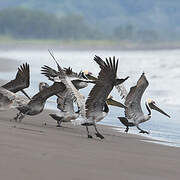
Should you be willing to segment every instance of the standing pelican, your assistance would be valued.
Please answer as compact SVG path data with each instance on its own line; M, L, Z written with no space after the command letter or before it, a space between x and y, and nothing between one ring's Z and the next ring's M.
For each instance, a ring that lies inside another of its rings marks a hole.
M144 114L141 107L141 99L144 92L148 86L149 84L144 73L143 72L136 85L137 86L131 87L130 91L127 95L125 99L125 107L126 105L125 112L125 117L118 117L121 122L126 126L126 128L125 132L128 132L130 126L136 126L140 131L140 133L145 133L149 134L147 131L143 130L139 127L139 124L148 121L151 117L151 109L158 111L163 114L170 118L171 117L159 108L156 105L155 101L148 99L146 103L145 101L145 105L147 109L148 113L147 115Z
M94 61L100 66L101 70L99 73L98 78L95 85L90 92L87 100L85 104L86 110L86 116L87 120L88 121L81 125L87 126L86 127L88 138L92 138L92 137L89 133L88 126L89 126L93 125L95 129L96 132L96 136L102 139L104 138L99 132L96 127L96 123L102 120L108 114L109 110L108 106L106 102L108 97L114 86L115 86L122 83L130 77L126 77L125 79L117 79L118 59L116 62L115 57L107 59L106 57L106 62L105 62L100 58L96 58L99 56L95 56Z

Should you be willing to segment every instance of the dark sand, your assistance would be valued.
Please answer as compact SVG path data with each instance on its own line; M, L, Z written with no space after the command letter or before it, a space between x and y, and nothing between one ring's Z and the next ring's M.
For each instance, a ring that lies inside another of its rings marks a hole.
M9 121L17 113L13 110L4 112L0 112L0 165L0 175L2 180L8 180L12 179L19 180L51 180L59 179L66 180L115 180L119 179L126 180L132 179L145 180L179 180L180 176L180 148L166 146L140 141L146 138L139 136L115 132L111 127L98 125L98 129L105 136L105 140L99 140L93 133L94 139L87 139L84 127L69 125L71 124L63 124L64 127L56 128L56 123L48 115L47 111L42 112L41 114L33 117L26 117L21 124ZM43 122L47 122L47 126L43 126ZM94 133L94 129L92 128L89 130Z

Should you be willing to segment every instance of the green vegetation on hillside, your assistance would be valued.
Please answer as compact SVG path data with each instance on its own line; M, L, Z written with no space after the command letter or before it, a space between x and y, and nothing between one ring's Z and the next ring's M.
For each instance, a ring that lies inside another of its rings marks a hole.
M28 38L51 39L91 39L98 38L97 33L88 26L84 21L83 17L75 15L71 15L60 18L58 18L54 15L38 11L29 10L27 9L18 8L16 9L9 9L1 10L0 13L0 34L6 36L10 36L16 38Z
M72 14L60 17L57 17L56 15L43 12L35 10L31 10L22 8L10 8L8 9L4 9L0 11L0 36L8 36L13 38L26 39L58 39L65 40L63 39L70 40L100 40L98 39L105 40L114 40L119 41L123 40L136 41L154 41L158 39L158 33L152 30L139 30L131 24L125 24L118 26L110 33L105 32L103 29L99 29L95 26L90 25L84 17L77 15Z

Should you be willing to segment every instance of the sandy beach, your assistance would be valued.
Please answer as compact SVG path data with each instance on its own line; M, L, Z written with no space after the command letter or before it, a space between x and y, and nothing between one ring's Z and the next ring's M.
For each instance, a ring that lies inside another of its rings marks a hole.
M56 179L81 180L89 180L96 179L100 180L119 179L127 179L166 180L164 179L178 180L180 174L179 170L180 164L180 148L164 146L162 145L144 142L145 138L139 136L116 132L112 127L98 125L99 130L105 136L105 140L100 140L95 137L92 139L87 139L86 135L85 128L78 126L74 126L70 124L65 124L60 128L56 128L56 122L51 119L48 115L48 111L44 111L39 115L32 117L26 117L21 124L9 121L16 115L17 110L9 110L11 111L0 112L0 160L0 169L1 179L6 180L12 179L25 180L45 179L43 180ZM94 134L94 129L92 128L89 130ZM46 126L42 125L46 122Z

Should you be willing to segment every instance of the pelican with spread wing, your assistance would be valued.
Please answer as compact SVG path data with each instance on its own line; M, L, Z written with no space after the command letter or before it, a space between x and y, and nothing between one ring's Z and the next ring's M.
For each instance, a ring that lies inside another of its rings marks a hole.
M92 138L92 137L89 133L88 126L89 126L93 125L95 129L96 133L96 136L102 139L104 138L99 132L96 127L96 123L102 120L108 114L109 110L107 103L107 99L114 86L115 86L122 83L128 79L129 77L124 78L126 79L119 79L117 78L118 60L115 59L115 57L111 58L106 58L106 61L104 61L100 58L97 58L97 56L95 56L94 60L99 66L101 70L100 71L98 77L94 86L90 92L87 100L86 101L86 114L87 122L83 123L82 125L86 126L87 134L88 134L88 138Z
M140 131L140 133L148 133L146 134L150 133L146 131L141 129L139 126L139 124L140 124L147 121L151 118L152 114L151 110L155 110L161 113L170 118L171 117L167 114L156 105L155 101L151 100L153 99L148 99L145 103L148 113L147 115L144 114L141 107L141 102L142 96L149 84L144 73L143 73L139 79L136 85L137 86L131 87L129 92L125 98L125 107L126 105L125 112L125 117L118 117L122 124L126 126L126 128L125 132L128 132L130 126L136 126Z
M47 83L43 82L39 84L39 92L32 97L31 99L27 104L19 106L16 108L20 111L19 112L15 118L13 118L17 121L18 119L20 123L25 116L26 115L33 116L38 114L42 112L43 110L47 99L52 96L64 91L66 87L65 87L63 83L59 82L54 82L53 85L49 86Z

